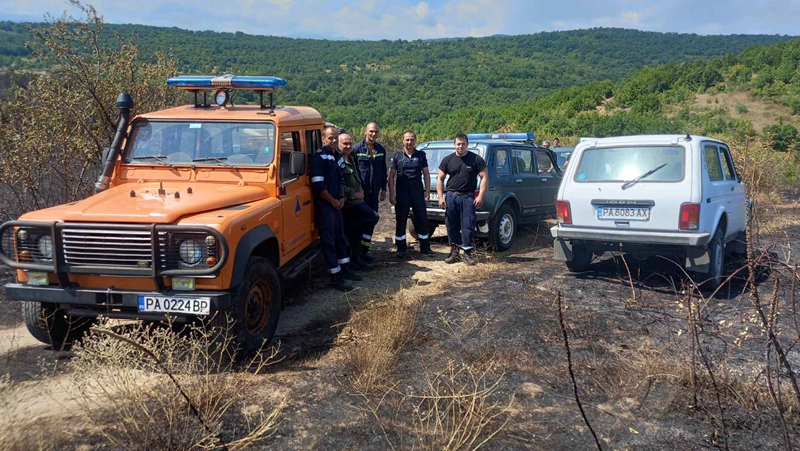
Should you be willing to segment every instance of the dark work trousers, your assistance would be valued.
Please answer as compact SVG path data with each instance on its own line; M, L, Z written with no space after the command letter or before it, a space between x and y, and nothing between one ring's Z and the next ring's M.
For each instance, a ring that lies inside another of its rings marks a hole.
M474 234L477 222L476 212L474 204L474 195L460 194L453 192L446 192L446 209L445 222L450 245L457 245L466 250L472 249Z
M341 266L350 263L347 240L344 229L342 212L333 208L329 203L324 200L317 198L315 214L316 214L316 221L320 234L323 255L330 274L338 274L341 270Z
M367 205L373 210L377 213L379 208L379 202L380 192L373 192L369 193L365 193L365 197L364 200Z
M368 250L371 245L373 231L379 220L379 215L371 208L366 203L362 202L354 206L342 209L344 219L346 224L346 232L349 242L351 255L361 255Z
M425 192L421 180L404 181L402 177L398 177L396 189L396 230L395 241L398 251L404 251L407 249L406 230L406 226L409 213L409 209L413 210L413 223L421 243L428 241L429 235L427 211L424 199Z

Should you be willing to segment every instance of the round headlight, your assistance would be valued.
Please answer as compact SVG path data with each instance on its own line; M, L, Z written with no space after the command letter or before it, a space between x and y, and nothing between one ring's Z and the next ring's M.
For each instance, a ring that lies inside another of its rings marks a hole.
M53 259L53 249L52 236L46 235L39 238L38 243L38 248L40 253L44 258L49 259Z
M17 238L21 241L26 241L29 237L29 233L27 230L23 229L22 229L17 232Z
M185 263L191 265L197 264L201 259L203 254L202 250L203 242L199 240L184 240L179 247L179 251L180 259Z
M224 106L228 103L229 99L229 94L226 90L220 89L215 94L215 100L217 105L220 106Z

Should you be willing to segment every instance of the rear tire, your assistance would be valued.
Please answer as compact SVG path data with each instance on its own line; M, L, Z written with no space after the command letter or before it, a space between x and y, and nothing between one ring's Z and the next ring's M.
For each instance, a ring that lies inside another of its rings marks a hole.
M715 291L725 280L724 274L725 264L725 249L724 232L718 227L709 245L709 258L710 256L709 272L705 275L706 281L701 285L709 291Z
M280 278L274 266L269 260L259 257L250 257L241 283L230 290L231 298L231 304L227 311L229 317L232 321L230 333L237 346L236 354L238 360L260 350L273 337L277 327L282 305L282 290Z
M585 246L574 244L572 246L573 260L565 262L567 267L571 272L584 272L589 270L592 260L593 254Z
M63 310L58 309L56 304L37 302L23 302L23 315L26 326L32 336L43 343L50 345L56 350L67 349L76 341L83 337L96 322L96 318L71 317L65 314Z
M511 248L515 237L517 224L517 219L515 211L511 206L504 204L499 208L491 222L489 233L490 243L497 251L502 252Z

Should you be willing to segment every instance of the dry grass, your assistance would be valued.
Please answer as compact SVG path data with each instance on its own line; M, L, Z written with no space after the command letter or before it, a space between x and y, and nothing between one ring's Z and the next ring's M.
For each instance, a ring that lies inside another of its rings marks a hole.
M154 328L139 324L126 330L103 334L94 334L75 347L75 357L69 365L74 374L72 386L76 387L75 398L92 434L101 437L116 449L139 450L162 449L182 450L211 449L241 450L263 441L273 433L278 423L278 418L285 405L285 399L263 413L261 405L254 406L248 395L254 389L259 373L270 363L274 353L258 357L245 369L235 368L223 351L230 340L225 330L195 327L187 334L178 334L167 328Z
M412 449L457 451L478 449L493 438L503 429L510 419L508 412L515 397L510 397L508 403L495 400L502 377L498 377L491 381L493 366L490 365L480 370L466 364L458 365L450 361L442 371L425 374L425 387L421 395L412 395L408 397L415 402L413 412L415 439Z
M381 386L393 372L399 353L412 336L421 298L428 290L415 286L400 290L392 296L384 296L356 314L345 333L353 338L355 342L349 346L346 351L349 364L352 368L351 383L356 390L362 393L369 393Z

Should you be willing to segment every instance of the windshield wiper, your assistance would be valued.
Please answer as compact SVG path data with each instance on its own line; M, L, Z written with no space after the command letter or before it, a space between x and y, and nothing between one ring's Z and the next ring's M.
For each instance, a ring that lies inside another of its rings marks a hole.
M168 161L166 156L162 155L150 155L148 156L142 156L132 157L131 160L141 160L152 159L156 160L161 163L165 164L171 167L172 168L174 168L174 165L169 162Z
M624 190L637 183L641 180L653 174L668 165L665 163L635 178L631 180L626 182L622 185L622 189Z
M232 168L237 171L237 167L227 162L227 157L207 157L203 158L197 158L192 160L192 162L196 162L215 161L224 165Z

